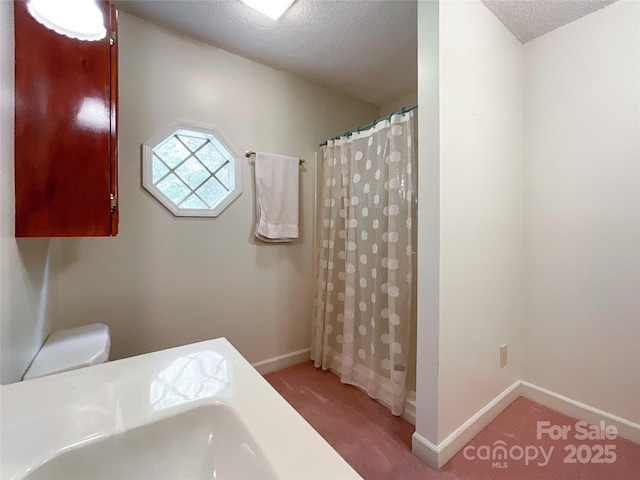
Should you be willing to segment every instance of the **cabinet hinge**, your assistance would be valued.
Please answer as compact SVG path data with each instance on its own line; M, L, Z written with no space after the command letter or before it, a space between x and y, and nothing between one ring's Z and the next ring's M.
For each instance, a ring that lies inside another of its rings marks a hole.
M113 29L111 29L109 33L110 37L109 39L110 45L114 45L116 43L117 37L117 31Z
M110 194L110 207L111 211L114 211L117 207L117 198L114 193Z

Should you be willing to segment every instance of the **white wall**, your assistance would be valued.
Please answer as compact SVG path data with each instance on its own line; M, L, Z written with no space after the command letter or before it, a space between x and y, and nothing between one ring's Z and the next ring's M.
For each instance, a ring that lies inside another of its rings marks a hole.
M470 1L440 1L440 348L438 438L440 442L497 395L519 378L521 370L519 335L520 324L521 240L521 134L522 64L521 45L493 14L478 0ZM504 342L510 346L510 361L506 368L499 367L499 348Z
M524 180L525 260L524 305L526 328L523 338L526 355L524 378L532 383L636 422L640 422L640 132L639 64L640 54L640 4L636 1L621 1L563 27L525 45L524 150L525 161Z
M420 2L419 11L420 185L419 206L417 436L436 446L520 377L521 369L520 340L521 272L521 128L522 68L521 45L479 0L460 2L451 0L437 2ZM509 344L510 359L506 368L499 368L499 346ZM414 440L414 451L422 451Z
M418 155L419 169L418 178L418 224L417 271L415 277L417 281L417 320L416 423L416 433L434 444L438 444L438 393L439 315L440 209L440 178L439 57L439 1L419 1L418 6L418 93L420 106L418 110ZM414 453L420 447L414 439Z
M0 383L4 384L19 381L30 364L49 332L49 292L51 256L49 252L50 239L16 240L14 236L14 214L15 210L14 191L14 53L13 2L0 1L0 210Z
M430 462L444 439L519 378L581 402L636 422L640 420L640 140L640 3L623 0L522 46L479 1L440 0L439 16L434 2L419 2L420 187L438 198L420 197L419 230L418 401L414 450ZM499 344L509 343L509 367L498 368ZM439 106L433 92L438 82L425 73L438 76L438 67L433 65L434 49L439 51ZM425 126L439 108L439 125Z
M55 326L62 328L97 321L110 325L113 337L112 357L118 358L225 335L252 363L309 347L312 301L312 219L315 175L314 154L321 141L378 117L378 107L366 104L213 47L173 34L122 12L119 19L120 75L120 234L112 239L63 239L60 284L60 315ZM244 193L216 219L176 218L140 187L141 144L163 127L176 119L218 127L242 154L246 150L275 152L307 159L307 166L301 170L301 239L286 245L263 244L253 239L254 205L252 161L242 157Z

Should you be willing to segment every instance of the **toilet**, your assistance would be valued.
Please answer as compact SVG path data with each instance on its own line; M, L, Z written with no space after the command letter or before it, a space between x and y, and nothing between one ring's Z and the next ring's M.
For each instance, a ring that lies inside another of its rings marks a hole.
M22 379L27 380L95 365L108 361L111 342L109 328L105 324L96 323L79 327L67 329L52 333L47 339Z

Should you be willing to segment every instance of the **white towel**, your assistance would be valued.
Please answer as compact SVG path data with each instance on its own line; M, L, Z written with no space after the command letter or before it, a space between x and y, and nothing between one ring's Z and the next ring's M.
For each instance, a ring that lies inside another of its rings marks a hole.
M296 158L258 152L255 159L256 201L256 225L255 236L259 239L266 242L287 242L298 238L299 182L299 159Z

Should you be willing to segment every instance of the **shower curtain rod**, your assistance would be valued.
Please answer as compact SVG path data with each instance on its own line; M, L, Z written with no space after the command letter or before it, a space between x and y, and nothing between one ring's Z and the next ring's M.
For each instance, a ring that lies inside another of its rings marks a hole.
M355 133L365 130L374 126L378 123L384 120L390 120L393 115L398 114L403 114L415 109L418 107L417 103L410 106L406 106L396 111L391 112L387 115L377 119L367 124L360 126L353 130L349 131L328 140L336 140L344 136L348 137ZM328 145L326 140L325 142L318 146L324 146Z

